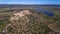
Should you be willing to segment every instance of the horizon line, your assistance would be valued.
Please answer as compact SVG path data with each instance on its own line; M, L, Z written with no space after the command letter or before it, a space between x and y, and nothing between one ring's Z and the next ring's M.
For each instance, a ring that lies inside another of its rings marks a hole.
M19 3L22 5L60 5L60 4L23 4ZM0 3L1 4L9 4L7 3ZM15 4L14 2L13 4ZM19 4L18 2L17 4ZM11 3L10 2L10 4L11 4Z

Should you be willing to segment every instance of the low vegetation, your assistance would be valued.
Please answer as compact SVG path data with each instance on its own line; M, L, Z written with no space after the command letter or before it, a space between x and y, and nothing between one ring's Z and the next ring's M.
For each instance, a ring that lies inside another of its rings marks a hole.
M59 19L60 21L60 16L59 15L55 13L56 14L52 17L47 16L40 12L33 12L35 11L28 9L30 10L26 9L24 11L24 9L20 11L15 10L7 13L8 12L2 12L2 9L0 12L1 13L0 16L0 34L60 34L60 22ZM6 11L7 11L7 10L6 9ZM55 11L55 10L54 9L54 11Z

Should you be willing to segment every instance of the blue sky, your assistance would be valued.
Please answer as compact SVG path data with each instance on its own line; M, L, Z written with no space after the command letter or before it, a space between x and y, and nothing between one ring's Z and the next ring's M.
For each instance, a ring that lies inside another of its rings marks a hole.
M60 0L0 0L0 4L60 4Z

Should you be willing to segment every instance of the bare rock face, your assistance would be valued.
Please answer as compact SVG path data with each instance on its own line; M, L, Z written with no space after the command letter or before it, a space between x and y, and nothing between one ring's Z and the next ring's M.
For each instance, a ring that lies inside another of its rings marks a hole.
M19 19L20 18L27 15L31 15L30 11L29 10L25 10L20 12L14 13L12 14L15 16L11 16L9 20L11 21L11 22L15 20L18 21Z

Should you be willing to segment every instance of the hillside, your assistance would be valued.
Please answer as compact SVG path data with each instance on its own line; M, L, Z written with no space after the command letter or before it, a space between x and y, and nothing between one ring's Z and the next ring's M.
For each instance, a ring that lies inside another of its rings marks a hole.
M13 11L13 12L9 12L6 14L3 13L3 14L0 14L1 17L0 19L0 23L1 25L0 25L0 32L1 34L59 34L60 31L59 31L60 29L59 30L57 28L59 28L60 26L58 27L52 24L55 24L57 22L59 23L59 20L60 20L59 17L57 17L57 15L54 15L53 17L49 17L42 13L41 12L38 12L36 11L36 12L32 10L28 10L29 9L21 10L21 11ZM51 24L51 27L50 24ZM55 27L55 28L52 27ZM1 20L2 19L2 20ZM57 27L57 28L56 27ZM55 28L56 28L56 29ZM55 29L55 30L54 30Z

